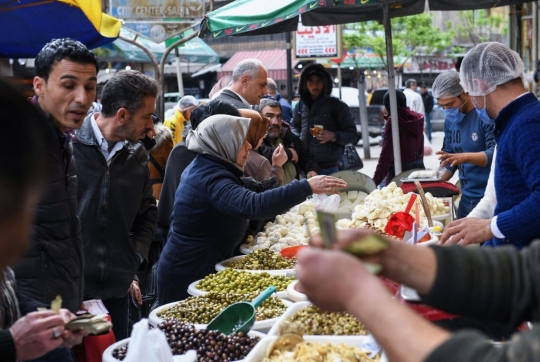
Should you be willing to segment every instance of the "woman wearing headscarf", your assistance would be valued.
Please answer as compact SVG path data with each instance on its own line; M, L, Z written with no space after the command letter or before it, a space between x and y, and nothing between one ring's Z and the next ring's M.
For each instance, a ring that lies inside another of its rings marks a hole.
M263 181L273 177L277 180L280 185L282 184L284 172L282 166L288 160L287 155L284 149L281 145L274 152L272 156L272 164L263 156L256 151L261 145L266 134L267 130L270 125L270 120L266 117L262 116L259 112L248 109L238 109L242 116L251 119L250 125L246 139L253 148L249 151L247 162L244 168L244 175L251 177L258 181Z
M305 180L296 180L285 186L259 193L248 190L244 187L241 179L251 146L246 139L249 127L250 119L225 115L215 115L208 118L194 131L190 131L186 143L189 150L198 153L194 161L187 167L182 175L182 181L176 193L170 230L158 269L158 299L160 305L184 299L188 296L187 289L189 284L214 272L216 263L231 256L236 245L240 242L249 219L265 219L281 213L302 202L313 193L336 193L335 189L345 187L346 183L339 179L326 176L318 176Z

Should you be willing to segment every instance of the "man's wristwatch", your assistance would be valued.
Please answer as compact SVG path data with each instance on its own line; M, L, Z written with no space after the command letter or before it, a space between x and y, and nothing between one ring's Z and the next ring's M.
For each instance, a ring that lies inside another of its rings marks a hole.
M333 132L333 140L332 138L331 142L336 142L336 134L337 133Z

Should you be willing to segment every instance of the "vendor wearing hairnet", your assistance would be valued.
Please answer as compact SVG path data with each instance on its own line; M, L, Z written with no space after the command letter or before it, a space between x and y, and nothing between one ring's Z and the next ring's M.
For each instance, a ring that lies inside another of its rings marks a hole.
M166 119L163 125L171 130L173 134L173 141L174 145L175 145L181 142L183 138L182 134L183 134L185 124L189 119L190 121L191 113L199 104L199 101L195 97L190 95L186 95L180 99L178 103L174 108L175 112L172 116Z
M463 61L460 74L461 85L470 96L479 117L483 122L495 125L494 134L497 145L497 155L495 163L495 176L494 180L497 203L493 219L483 219L467 218L453 222L446 227L441 242L459 243L464 245L488 241L485 245L497 246L511 244L519 248L526 246L535 238L540 237L540 229L537 224L540 216L540 103L532 93L528 92L524 85L524 65L518 54L501 43L487 42L476 46L468 52Z
M446 167L446 171L442 177L442 181L448 181L458 169L461 186L461 197L457 213L457 219L465 218L483 197L489 176L495 145L493 130L494 126L481 121L470 98L469 94L465 92L460 84L459 72L453 71L445 71L436 78L432 86L433 95L444 110L445 116L445 122L444 127L445 137L442 150L437 152L442 166Z

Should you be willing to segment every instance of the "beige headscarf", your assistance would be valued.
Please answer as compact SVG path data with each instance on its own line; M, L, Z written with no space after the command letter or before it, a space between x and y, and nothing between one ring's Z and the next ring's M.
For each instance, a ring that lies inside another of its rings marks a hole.
M247 135L250 122L250 118L245 118L219 114L206 118L196 129L190 131L186 140L186 145L189 150L195 152L202 154L209 154L222 159L232 164L243 172L243 167L236 164L236 157Z

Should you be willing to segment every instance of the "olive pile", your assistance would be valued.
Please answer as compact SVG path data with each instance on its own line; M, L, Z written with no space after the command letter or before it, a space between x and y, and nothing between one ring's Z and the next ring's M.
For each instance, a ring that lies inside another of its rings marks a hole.
M249 254L242 258L228 263L224 266L236 269L259 270L270 270L289 269L293 268L296 263L296 258L285 258L280 254L268 249L259 249L250 254Z
M157 314L160 319L172 319L192 323L203 324L207 324L224 309L228 306L234 303L253 300L257 295L257 293L243 294L227 294L212 292L207 294L188 298L179 302L169 309L163 311ZM256 320L263 320L280 317L287 308L278 297L273 296L265 300L257 309Z
M272 276L266 272L258 273L253 273L227 268L217 273L208 275L196 285L196 288L208 292L213 291L221 293L232 293L237 294L256 293L260 293L270 286L275 286L278 291L284 291L287 287L294 279L294 277L276 276Z
M348 313L336 312L324 312L315 306L311 305L311 306L298 310L295 314L287 319L288 322L297 322L302 324L304 328L304 334L309 335L365 335L369 333L366 329L364 325L359 322L354 316Z
M192 324L186 324L176 321L168 320L163 322L158 326L165 334L173 355L180 355L185 353L189 350L197 350L198 362L209 361L235 361L244 358L253 348L260 339L258 337L252 338L245 335L241 332L231 335L225 335L215 331L205 329L201 330L196 330ZM113 357L121 361L126 357L128 346L126 345L121 348L113 350Z

